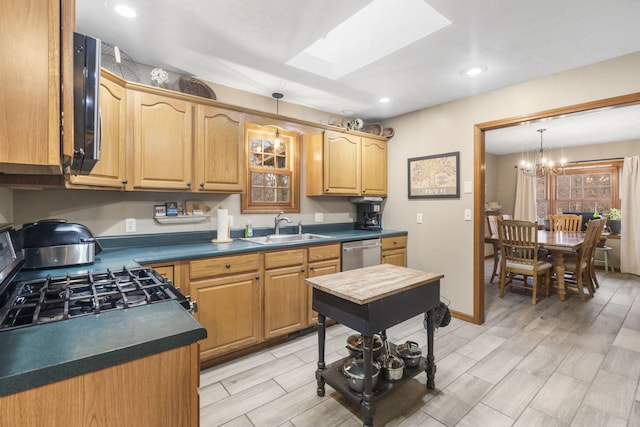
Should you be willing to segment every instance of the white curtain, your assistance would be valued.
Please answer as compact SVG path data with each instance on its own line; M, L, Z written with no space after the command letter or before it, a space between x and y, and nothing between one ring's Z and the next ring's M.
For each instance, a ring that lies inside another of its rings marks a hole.
M621 188L621 228L620 251L620 266L621 272L640 275L640 162L640 156L625 157L623 165Z
M537 221L536 206L536 177L527 175L523 170L518 170L517 175L516 193L515 198L514 215L514 219L520 220L533 221Z

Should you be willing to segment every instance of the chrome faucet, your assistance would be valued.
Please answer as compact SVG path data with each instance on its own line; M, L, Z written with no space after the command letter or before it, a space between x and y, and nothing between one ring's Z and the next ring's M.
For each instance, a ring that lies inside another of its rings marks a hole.
M276 215L274 223L275 223L274 229L275 228L274 234L278 235L280 231L280 224L282 221L286 221L289 223L293 222L288 218L283 216L281 216L285 213L282 211Z
M300 234L301 236L302 232L302 222L301 219L298 223L298 234Z

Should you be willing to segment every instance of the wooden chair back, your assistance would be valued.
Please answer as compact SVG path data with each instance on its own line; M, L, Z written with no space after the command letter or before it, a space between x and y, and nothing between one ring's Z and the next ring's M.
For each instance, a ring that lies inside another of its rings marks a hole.
M544 260L539 261L538 232L537 223L531 221L509 220L500 219L498 223L498 233L501 253L500 288L499 297L503 297L506 285L532 290L532 303L536 305L538 292L543 290L548 295L552 265ZM526 278L521 285L514 283L514 275L521 275ZM538 282L540 275L545 277L544 287L538 288ZM532 276L532 284L530 288L527 283L526 276Z
M502 262L504 265L513 263L534 266L537 264L538 251L537 230L537 225L535 222L515 220L500 220L498 223L498 233L500 246L503 256Z
M566 214L555 214L549 216L549 221L550 231L581 231L582 219L582 215Z
M498 215L489 215L486 217L487 221L489 232L491 236L497 236L498 234L498 221L501 217Z

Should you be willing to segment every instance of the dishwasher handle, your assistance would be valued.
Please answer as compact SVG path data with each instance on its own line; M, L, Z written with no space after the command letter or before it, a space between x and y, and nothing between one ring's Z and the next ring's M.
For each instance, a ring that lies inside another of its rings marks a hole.
M381 243L375 243L375 244L356 246L348 246L350 247L343 246L343 252L360 251L373 248L381 247Z

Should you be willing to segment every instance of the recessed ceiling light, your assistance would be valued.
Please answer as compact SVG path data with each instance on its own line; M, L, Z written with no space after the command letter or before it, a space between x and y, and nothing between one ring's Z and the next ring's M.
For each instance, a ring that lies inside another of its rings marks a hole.
M137 14L135 10L127 5L119 4L114 7L114 10L120 15L124 17L131 18L133 18L137 16Z
M390 98L386 97L382 97L377 101L380 103L386 103L390 102Z
M465 69L462 72L463 75L471 77L478 75L487 71L487 67L485 66L475 66L477 67L473 67Z

